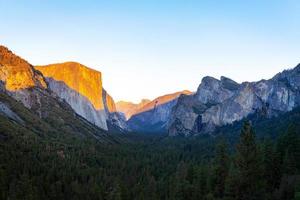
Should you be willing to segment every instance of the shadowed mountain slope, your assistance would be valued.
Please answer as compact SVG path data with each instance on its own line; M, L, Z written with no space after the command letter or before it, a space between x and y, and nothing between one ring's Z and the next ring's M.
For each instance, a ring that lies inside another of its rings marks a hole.
M186 90L178 92L161 96L148 103L136 111L136 113L128 120L128 124L130 128L134 131L149 132L165 132L166 130L166 122L168 121L171 111L173 107L176 103L179 96L182 95L189 95L192 93L189 91Z

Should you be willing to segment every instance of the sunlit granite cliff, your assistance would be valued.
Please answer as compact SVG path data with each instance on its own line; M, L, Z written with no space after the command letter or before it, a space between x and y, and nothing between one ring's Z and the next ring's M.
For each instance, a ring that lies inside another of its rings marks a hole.
M92 123L106 130L108 129L107 121L110 121L119 124L125 124L118 121L120 120L124 120L120 117L113 116L115 120L110 120L111 116L115 111L115 105L113 100L105 91L105 95L102 86L101 72L91 69L81 64L74 62L67 62L63 63L54 64L43 66L36 66L35 68L41 72L45 76L50 90L51 90L61 98L65 100L77 113Z
M0 79L5 85L5 89L9 90L10 91L15 91L23 89L25 89L37 86L38 87L46 88L47 87L43 77L39 72L34 69L32 65L31 65L26 61L12 53L9 49L3 46L0 46Z
M24 106L30 109L32 108L41 115L41 111L40 107L41 103L41 97L39 91L43 91L48 87L43 76L39 71L35 70L33 66L23 59L16 55L7 48L0 45L0 80L1 82L0 87L1 91L6 93L11 96L15 99L23 103Z

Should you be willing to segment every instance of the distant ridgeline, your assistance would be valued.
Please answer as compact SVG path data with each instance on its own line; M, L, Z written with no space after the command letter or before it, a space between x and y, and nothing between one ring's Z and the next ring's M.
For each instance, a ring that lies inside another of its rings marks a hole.
M127 122L132 131L150 133L167 133L171 136L175 136L179 135L186 136L204 134L214 134L219 127L230 125L253 115L259 115L263 118L272 118L292 110L300 105L300 64L293 69L286 70L276 75L272 78L268 80L263 80L256 82L244 82L240 84L228 78L222 76L220 80L210 77L204 77L196 92L194 93L185 91L159 97L152 101L148 102L142 106L138 110L128 102L117 107L119 112L130 113L129 118ZM161 102L159 101L167 96L170 97Z
M210 77L204 77L196 92L192 93L186 90L161 96L151 101L146 99L137 104L126 102L119 102L115 104L113 99L103 87L101 73L76 62L70 62L54 64L43 66L34 66L17 56L5 47L0 46L0 69L1 91L20 102L27 108L38 114L41 119L50 111L44 110L44 98L50 98L57 102L64 102L72 109L81 120L86 119L90 124L109 132L120 132L166 133L171 136L186 136L206 134L216 134L221 127L226 127L254 115L263 118L270 119L290 111L300 105L300 64L293 69L283 71L270 79L256 82L244 82L240 84L226 77L221 77L220 80Z

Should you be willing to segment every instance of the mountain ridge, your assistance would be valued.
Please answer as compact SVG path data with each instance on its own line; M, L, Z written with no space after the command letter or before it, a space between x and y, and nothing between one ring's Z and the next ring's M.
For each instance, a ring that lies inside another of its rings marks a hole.
M46 88L46 83L43 77L38 71L34 69L32 65L27 62L27 61L16 55L6 47L1 45L0 46L0 80L4 82L5 84L5 88L10 91L15 91L23 89L25 89L33 87L37 87Z
M73 110L79 115L95 125L105 130L108 130L108 123L112 123L113 126L124 126L117 128L120 130L127 129L126 123L120 122L124 119L120 115L116 114L116 111L113 99L106 91L104 96L103 93L101 72L91 69L79 63L73 62L68 62L52 65L51 64L46 67L35 67L25 60L15 54L6 47L0 45L0 79L2 84L1 91L21 102L26 107L39 114L41 118L48 112L43 109L44 104L43 100L49 97L56 99L58 102L63 100L70 105Z
M146 104L138 110L137 109L136 114L132 115L130 119L127 121L129 126L131 130L135 131L148 132L164 132L166 127L166 123L169 117L171 111L173 107L176 103L178 98L182 95L189 95L193 93L187 90L177 92L160 96L156 98L150 102Z
M204 77L195 94L185 97L180 98L172 111L171 117L168 122L168 129L169 135L191 135L205 133L212 133L216 127L231 124L232 122L241 120L251 114L257 112L264 112L266 116L275 116L282 112L286 112L291 110L300 104L300 66L299 64L292 69L286 70L277 74L270 79L253 82L247 82L237 83L230 79L219 78L220 80L210 77Z
M142 107L151 101L152 100L147 99L143 99L138 103L133 103L129 101L118 101L116 104L116 109L120 112L124 114L127 120L133 115Z

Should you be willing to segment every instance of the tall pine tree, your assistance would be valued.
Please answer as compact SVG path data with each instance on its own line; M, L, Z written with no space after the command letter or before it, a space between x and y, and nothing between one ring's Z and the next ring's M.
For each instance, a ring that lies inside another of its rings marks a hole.
M237 199L242 200L258 200L263 199L263 185L262 177L261 160L261 156L255 141L255 135L252 127L249 121L246 121L243 126L241 132L239 144L237 145L237 149L235 162L237 170L239 182L238 186L238 190Z
M215 161L215 175L214 173L215 179L214 183L215 185L214 196L218 198L223 198L225 189L225 182L228 174L229 168L229 159L227 149L227 144L222 140L218 145L217 147Z

